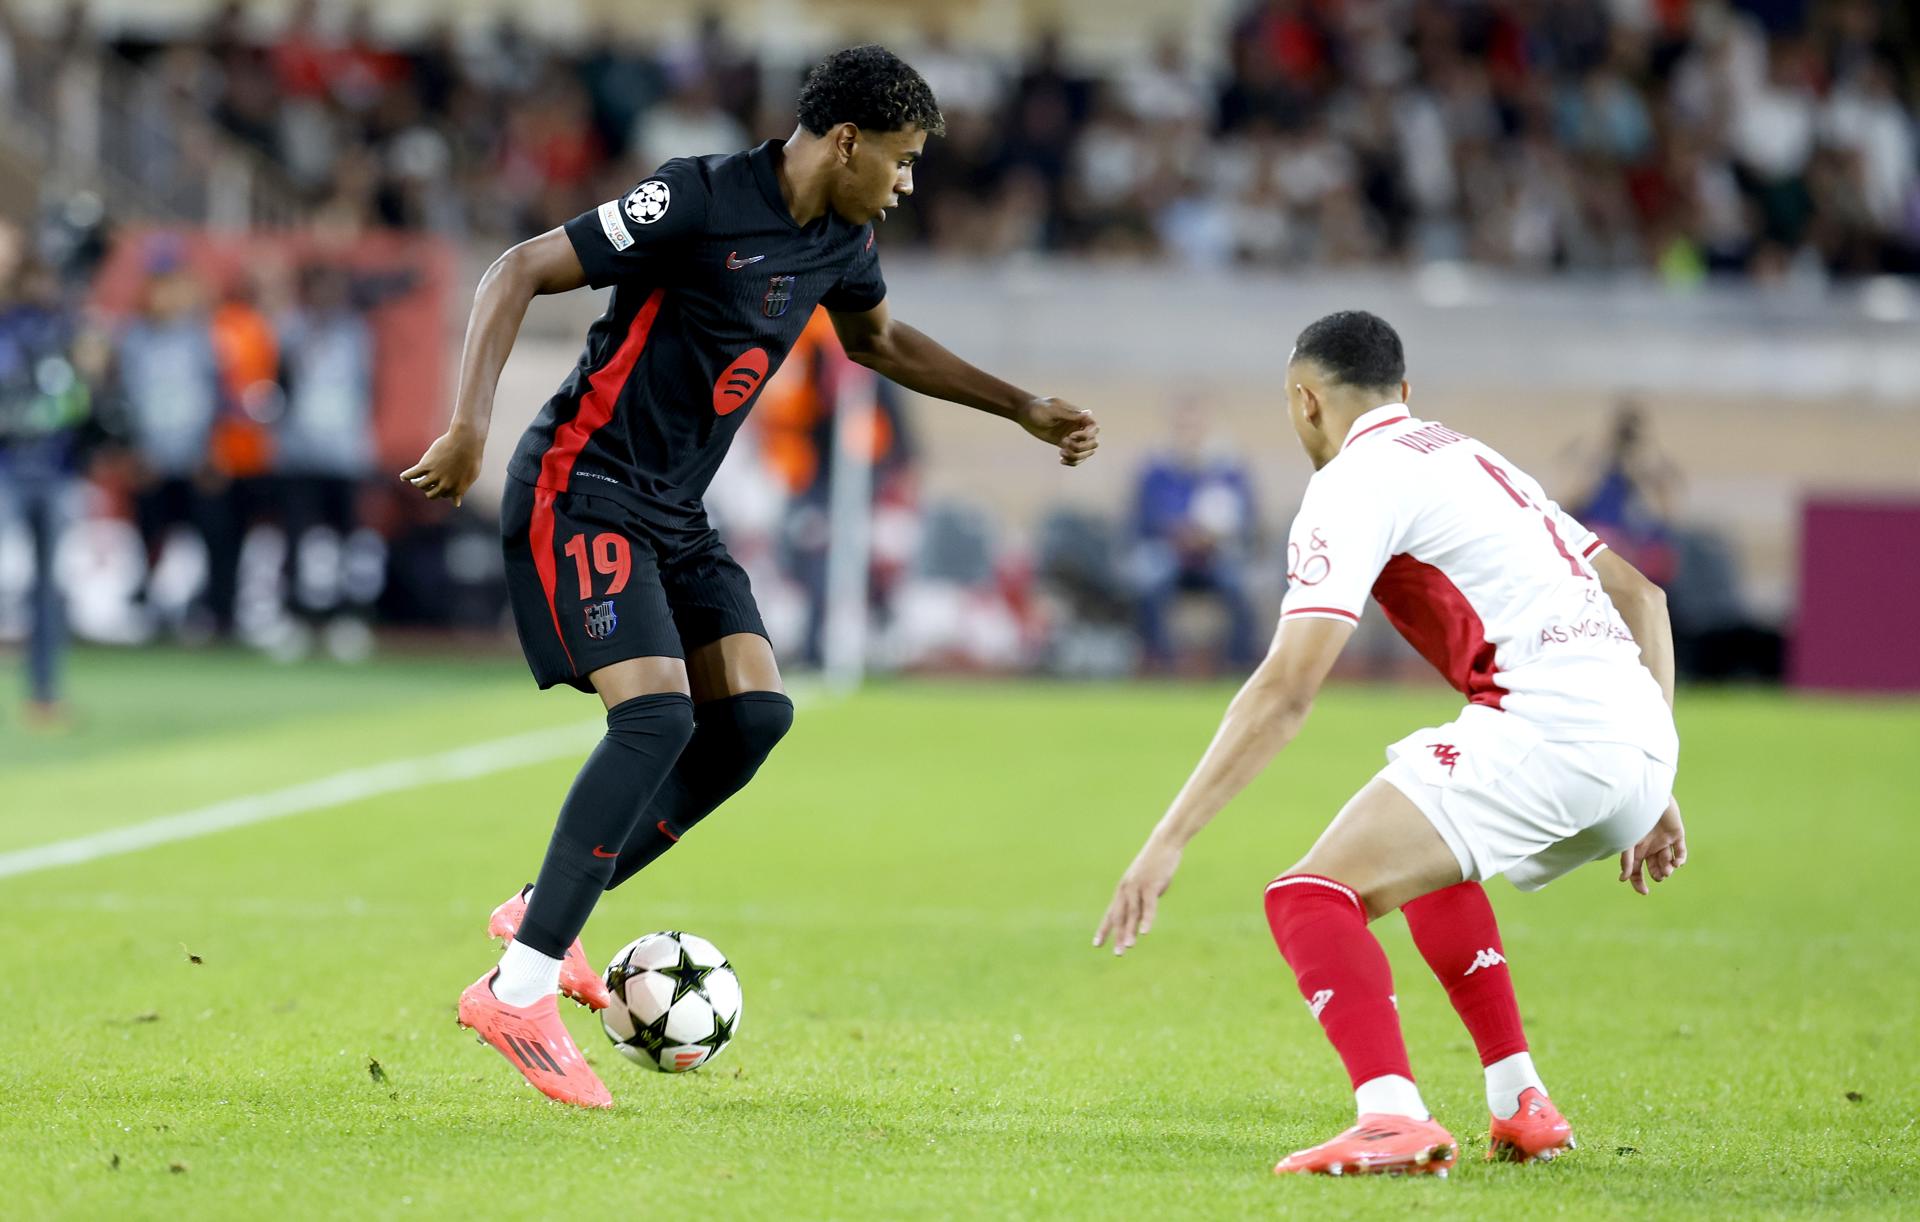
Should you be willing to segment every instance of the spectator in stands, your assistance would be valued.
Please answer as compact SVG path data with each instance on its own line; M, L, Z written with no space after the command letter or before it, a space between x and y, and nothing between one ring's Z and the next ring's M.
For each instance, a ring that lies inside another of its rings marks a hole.
M1138 619L1146 661L1154 669L1167 669L1175 660L1168 618L1178 597L1190 592L1215 598L1227 615L1226 661L1237 670L1250 666L1258 658L1252 606L1245 587L1245 568L1252 546L1257 516L1249 473L1225 436L1217 432L1201 402L1189 399L1172 409L1167 442L1142 471L1135 496L1133 569Z
M51 729L66 725L67 715L62 701L61 662L65 645L64 614L55 565L57 543L74 515L82 453L91 420L91 397L75 351L80 341L77 322L61 300L57 277L31 250L22 232L0 221L0 526L18 523L29 541L32 567L28 606L26 721L30 728Z
M152 576L173 533L184 526L194 530L206 546L206 575L202 599L190 600L181 624L197 637L209 631L222 634L232 630L241 528L230 508L228 483L210 464L213 430L225 404L220 367L204 302L204 287L177 243L160 240L148 251L144 309L121 330L116 347L117 376L141 473L135 512L150 568L142 593L151 617L162 611L153 601Z
M752 142L740 120L719 105L714 84L697 75L679 83L664 102L645 111L636 122L630 137L630 150L644 173L675 157L703 155L715 149L735 148Z
M1680 488L1679 468L1648 439L1644 410L1631 398L1619 401L1607 438L1599 446L1578 454L1576 459L1585 473L1585 484L1569 497L1566 505L1575 518L1602 537L1608 545L1657 583L1665 584L1675 575L1674 520Z
M317 261L300 270L298 305L281 319L278 327L287 407L277 430L277 471L288 552L289 604L307 631L325 630L329 650L346 661L363 657L367 646L366 605L373 593L355 575L350 559L359 523L356 500L374 465L375 346L373 329L355 296L356 288L351 272L331 262Z
M811 664L823 661L827 611L828 554L832 541L831 512L835 447L841 433L837 410L848 392L872 393L871 429L866 447L874 515L870 525L871 566L869 592L873 610L883 618L904 563L895 546L902 520L911 517L915 499L913 446L898 394L883 380L871 378L844 355L824 309L817 312L761 395L753 424L764 473L783 486L787 497L780 548L784 569L793 577L805 605L804 626L796 642L797 656Z

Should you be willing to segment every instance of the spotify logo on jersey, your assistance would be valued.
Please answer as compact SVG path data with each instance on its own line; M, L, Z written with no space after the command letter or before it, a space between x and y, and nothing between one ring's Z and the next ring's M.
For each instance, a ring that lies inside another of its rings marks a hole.
M716 381L713 392L713 406L717 415L726 416L744 406L752 397L766 376L769 363L768 353L763 349L755 346L737 357L721 372Z

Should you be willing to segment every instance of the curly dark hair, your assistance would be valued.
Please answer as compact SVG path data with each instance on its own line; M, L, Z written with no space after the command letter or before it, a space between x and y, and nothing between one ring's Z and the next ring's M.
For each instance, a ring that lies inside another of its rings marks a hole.
M945 123L929 85L914 68L879 44L866 44L837 51L810 70L801 87L797 103L798 120L809 132L820 136L841 122L850 122L863 129L884 132L917 127L936 137L945 134Z
M1358 310L1333 313L1316 321L1299 334L1292 359L1317 363L1333 380L1361 389L1395 388L1405 377L1406 366L1401 339L1392 327L1376 315Z

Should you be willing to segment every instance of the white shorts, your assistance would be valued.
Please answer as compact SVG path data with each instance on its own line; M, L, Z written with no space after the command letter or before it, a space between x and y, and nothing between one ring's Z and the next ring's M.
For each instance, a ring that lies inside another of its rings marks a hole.
M1548 741L1533 724L1494 709L1470 705L1454 722L1413 733L1388 748L1389 764L1377 775L1404 794L1424 813L1457 858L1465 880L1483 881L1503 873L1517 889L1533 891L1582 865L1616 855L1642 838L1667 808L1676 769L1630 743Z

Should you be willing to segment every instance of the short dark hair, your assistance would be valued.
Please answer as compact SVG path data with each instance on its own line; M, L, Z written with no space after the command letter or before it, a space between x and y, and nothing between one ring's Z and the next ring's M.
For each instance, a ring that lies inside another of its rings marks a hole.
M1293 360L1310 360L1337 382L1363 389L1396 388L1405 378L1406 367L1402 340L1389 324L1371 312L1340 311L1321 318L1302 331L1296 341Z
M934 136L944 135L945 123L929 85L913 67L879 44L866 44L836 51L809 71L799 91L796 114L803 128L819 136L841 123L850 122L864 130L887 132L917 127Z

